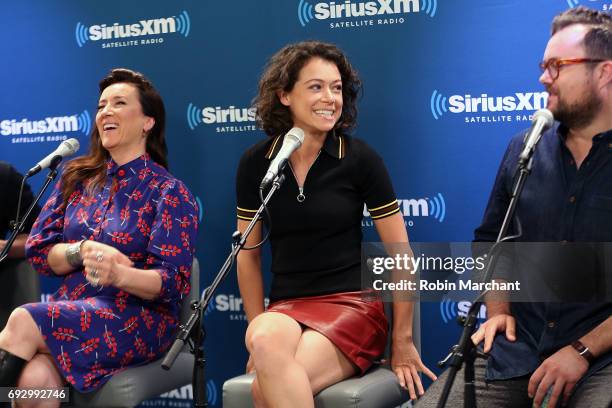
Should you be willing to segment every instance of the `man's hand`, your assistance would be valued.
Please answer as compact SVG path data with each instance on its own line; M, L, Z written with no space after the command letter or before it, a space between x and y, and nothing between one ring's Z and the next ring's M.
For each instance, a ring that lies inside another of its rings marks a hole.
M587 361L572 347L568 345L557 352L545 360L531 376L528 387L528 393L529 397L534 398L534 406L539 407L543 401L545 395L550 387L552 387L552 393L548 405L550 407L555 407L560 396L563 394L563 403L567 402L575 385L585 374L589 366Z
M479 327L479 329L473 334L471 338L474 344L477 345L484 340L484 352L487 353L491 350L495 335L499 332L505 332L506 338L512 342L516 340L516 323L513 315L502 313L491 317Z

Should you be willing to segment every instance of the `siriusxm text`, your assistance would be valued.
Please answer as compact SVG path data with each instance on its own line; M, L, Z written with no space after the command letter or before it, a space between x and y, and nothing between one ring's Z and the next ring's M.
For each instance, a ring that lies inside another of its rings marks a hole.
M530 110L537 110L546 107L547 100L548 96L548 92L536 92L522 93L518 92L513 95L492 97L484 93L477 97L470 95L453 95L448 98L450 112L456 113L493 112Z
M89 27L89 39L93 41L121 38L135 37L149 35L155 35L165 33L172 33L176 32L176 21L174 17L145 20L141 20L136 23L123 25L116 23L110 26L105 24L99 25L93 25Z
M255 121L256 116L256 112L255 108L236 108L234 105L224 109L218 106L216 107L208 107L202 108L202 121L207 124L235 122L242 122Z
M27 135L43 133L52 133L72 131L78 131L78 123L76 115L71 116L53 117L48 117L42 120L37 120L31 121L27 119L23 119L20 121L14 120L4 120L0 122L0 134L4 136L17 135Z
M320 20L353 17L381 15L395 14L415 12L419 12L419 0L382 0L354 3L348 0L338 4L334 2L326 3L319 3L314 6L315 14L315 18Z

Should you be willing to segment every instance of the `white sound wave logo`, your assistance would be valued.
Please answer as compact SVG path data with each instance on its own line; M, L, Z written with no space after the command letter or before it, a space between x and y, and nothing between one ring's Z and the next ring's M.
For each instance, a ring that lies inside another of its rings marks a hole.
M66 116L55 116L37 120L32 120L25 118L20 120L14 119L8 119L0 121L0 134L4 136L32 135L39 134L49 134L65 132L79 132L89 136L92 126L92 122L91 117L88 111L84 110L83 112L77 114Z
M315 19L320 20L368 17L382 17L412 13L423 13L433 18L436 14L438 6L438 0L385 0L354 2L347 0L339 2L320 2L314 5L305 0L300 0L297 7L297 16L300 24L303 28L310 22Z
M89 41L93 42L102 40L125 39L135 37L140 37L164 34L178 33L185 38L189 36L191 28L191 20L187 11L183 10L176 16L144 20L139 20L138 22L127 24L113 23L112 25L102 24L95 24L88 27L80 22L76 22L75 37L78 46L82 47Z

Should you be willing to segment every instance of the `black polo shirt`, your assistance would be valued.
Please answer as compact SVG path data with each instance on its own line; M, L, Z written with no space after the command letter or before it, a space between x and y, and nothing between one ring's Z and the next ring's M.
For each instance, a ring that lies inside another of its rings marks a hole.
M10 221L14 220L16 215L19 192L20 187L23 176L13 167L8 163L0 161L0 190L2 199L0 199L0 239L5 239L7 234L10 230ZM30 206L34 199L30 187L26 184L24 187L20 212L20 216L24 215L26 210ZM28 233L38 214L39 208L35 208L25 224L22 233Z
M270 296L271 302L282 299L361 290L360 271L363 209L365 203L373 219L383 218L400 211L388 173L380 156L362 141L345 135L339 136L328 135L321 152L307 174L303 188L304 202L298 202L299 186L289 166L284 168L285 182L268 203L272 221L272 228L270 236L273 278ZM242 157L237 172L237 195L238 219L251 220L260 204L259 185L269 166L271 159L275 157L282 145L283 138L279 136L261 141L246 151Z

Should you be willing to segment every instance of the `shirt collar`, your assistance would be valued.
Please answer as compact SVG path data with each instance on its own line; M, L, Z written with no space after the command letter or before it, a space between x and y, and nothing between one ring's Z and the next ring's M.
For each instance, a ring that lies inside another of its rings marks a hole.
M331 156L337 159L341 159L345 157L346 151L346 139L343 135L336 136L335 131L327 134L322 150ZM280 135L275 137L266 153L265 158L269 160L273 159L279 152L282 146L283 136Z
M151 160L149 154L145 153L146 154L140 156L133 160L120 166L111 158L108 159L106 164L107 168L107 176L114 176L115 174L120 178L125 177L137 172L141 169L149 166Z
M599 133L593 136L593 142L597 142L601 140L612 142L612 129ZM558 136L564 144L566 142L567 136L569 132L569 128L567 128L563 123L559 123L556 131Z

